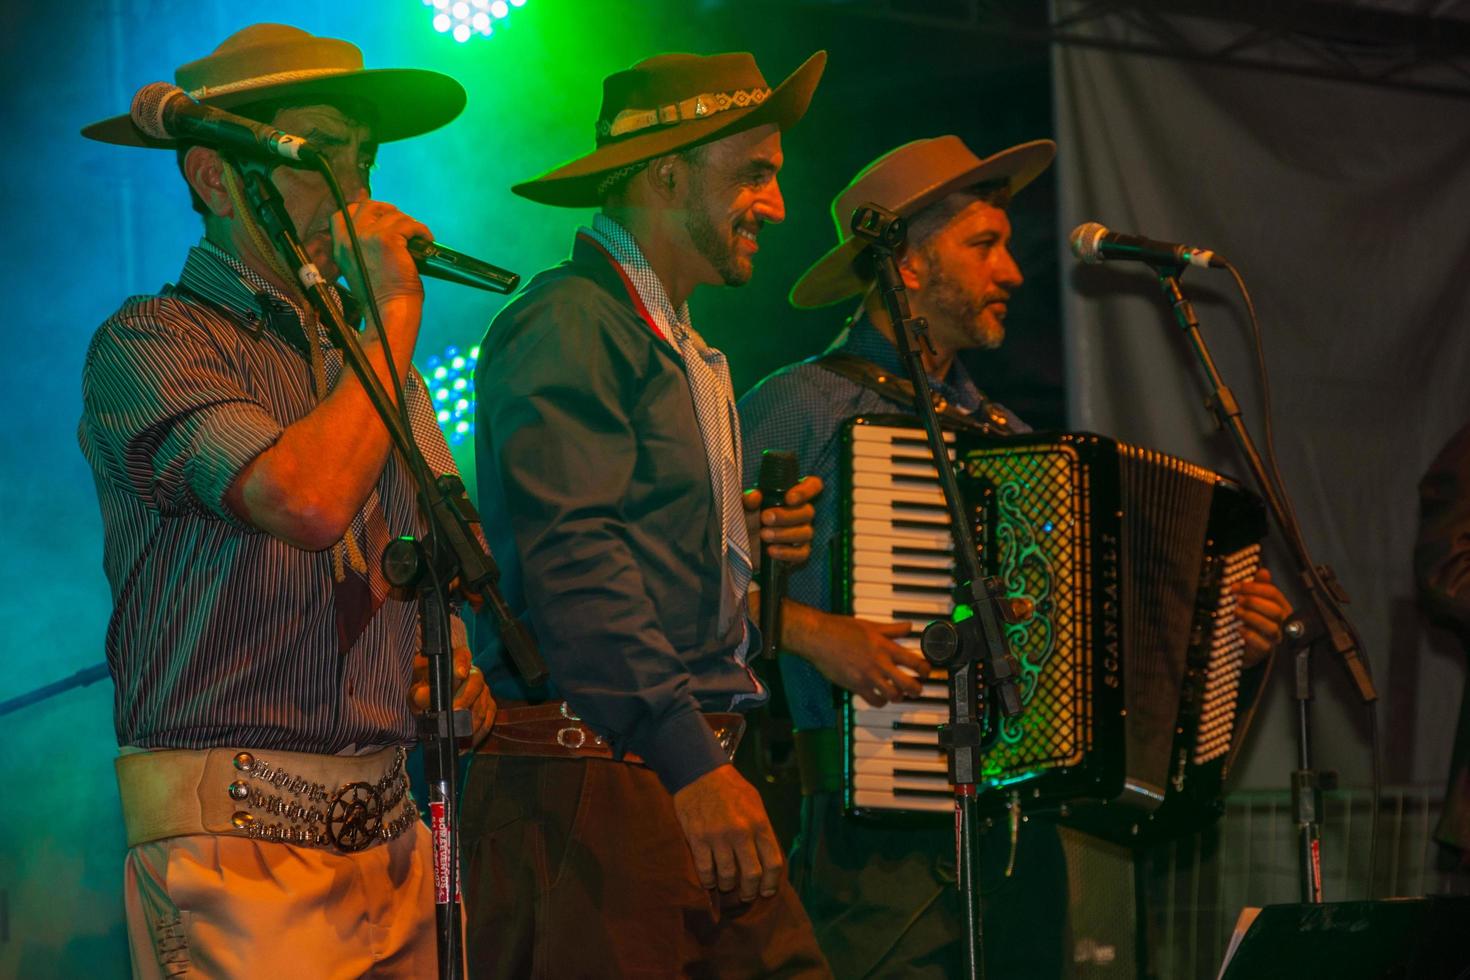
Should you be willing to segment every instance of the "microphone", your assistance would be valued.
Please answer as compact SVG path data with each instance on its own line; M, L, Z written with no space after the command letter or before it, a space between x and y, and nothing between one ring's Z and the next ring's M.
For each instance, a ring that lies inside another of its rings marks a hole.
M303 138L286 133L264 124L198 102L178 86L160 81L139 88L132 101L130 115L135 127L154 139L182 139L271 159L300 163L314 163L318 158L317 151Z
M408 249L422 275L498 293L511 293L520 282L520 275L420 237L408 239Z
M774 657L779 643L781 624L781 607L786 588L786 563L763 556L759 575L760 601L760 627L762 638L761 657ZM786 451L767 449L763 451L758 483L762 498L762 509L784 505L786 492L798 481L799 462L795 454Z
M1138 236L1115 232L1096 222L1089 222L1075 227L1070 236L1071 249L1082 262L1090 264L1116 260L1136 260L1155 265L1214 267L1223 267L1225 263L1212 251L1179 244L1158 241Z
M178 86L159 81L142 87L134 96L129 114L137 128L154 139L184 139L275 160L311 164L319 159L317 152L305 139L196 101ZM502 293L512 292L521 280L519 275L422 238L412 238L407 245L422 275Z

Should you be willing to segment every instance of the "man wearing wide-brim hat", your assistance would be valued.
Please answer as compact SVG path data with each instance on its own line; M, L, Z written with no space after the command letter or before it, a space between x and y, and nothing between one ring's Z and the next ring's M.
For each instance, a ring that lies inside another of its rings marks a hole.
M779 184L782 133L804 115L826 58L817 53L779 85L769 86L749 54L653 57L607 78L592 152L514 189L543 204L601 209L576 235L569 261L537 275L489 326L477 370L476 454L484 529L503 565L507 597L530 620L551 674L547 690L528 690L510 673L493 640L478 653L503 709L468 776L464 808L470 931L492 976L825 976L826 964L784 873L782 855L758 794L729 764L747 710L767 695L746 664L760 643L746 607L759 544L770 560L802 561L807 557L815 479L797 483L780 508L759 509L759 495L742 495L740 438L728 365L692 328L686 299L700 285L741 285L752 276L763 227L785 217Z
M344 274L364 297L364 276L348 257L343 220L320 173L243 161L213 149L146 137L123 115L84 129L89 138L130 146L173 148L206 230L173 286L129 300L98 329L85 362L80 444L95 476L104 527L104 562L115 603L105 645L117 690L118 776L128 843L125 892L132 963L136 976L434 976L437 968L431 849L403 773L405 749L417 739L409 692L419 629L416 603L388 595L378 556L392 535L423 533L412 486L390 452L388 436L363 391L251 213L241 181L262 174L277 189L311 259L328 282ZM369 199L367 174L379 143L420 134L454 119L465 103L459 84L430 71L366 71L356 46L263 23L245 28L175 74L178 84L195 98L308 138L329 160L351 204L383 330L364 333L363 345L386 386L389 354L403 383L414 435L436 473L455 469L424 386L410 365L424 294L405 241L429 230L390 205ZM494 705L462 642L457 702L487 731ZM350 322L357 318L346 291L333 291Z
M858 415L912 414L912 393L865 244L850 232L853 209L873 202L908 219L908 237L897 262L914 315L926 318L932 347L921 351L939 412L953 423L996 434L1028 431L1017 415L986 397L958 356L962 351L993 349L1005 338L1007 303L1024 278L1010 250L1010 200L1049 167L1057 147L1049 140L1035 140L981 158L955 135L901 144L863 168L832 202L838 241L799 278L789 296L795 308L821 308L844 302L857 306L844 330L825 354L777 370L740 400L747 472L757 464L760 446L779 445L795 451L805 471L835 482L843 424ZM803 793L802 828L792 859L794 881L838 976L953 976L962 971L966 927L954 896L953 827L949 820L874 829L842 813L843 758L834 687L876 707L918 695L929 667L909 635L912 623L872 623L839 613L829 544L840 532L836 495L818 499L812 561L790 575L786 618L781 669L796 730ZM1004 826L984 836L980 850L987 976L993 979L1062 977L1065 967L1066 867L1055 825L1034 817L1018 826L1014 852ZM1249 641L1262 652L1291 607L1268 582L1251 584L1246 603L1260 602L1261 633Z

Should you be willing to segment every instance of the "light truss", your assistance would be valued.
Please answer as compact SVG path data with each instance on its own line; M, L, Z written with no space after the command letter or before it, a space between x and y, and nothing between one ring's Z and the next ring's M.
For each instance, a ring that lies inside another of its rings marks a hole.
M1333 0L1070 0L940 0L805 0L803 6L939 30L1176 58L1192 62L1245 68L1464 97L1470 95L1470 0L1435 3L1432 15L1389 10L1389 0L1379 0L1376 5Z

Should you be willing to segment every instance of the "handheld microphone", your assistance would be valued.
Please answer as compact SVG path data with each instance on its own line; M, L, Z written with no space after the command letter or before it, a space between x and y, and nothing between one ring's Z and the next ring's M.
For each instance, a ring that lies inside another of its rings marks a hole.
M499 293L511 293L520 282L520 275L420 237L415 237L408 240L408 249L422 275Z
M1072 232L1069 239L1072 251L1083 263L1090 264L1116 260L1136 260L1155 265L1213 267L1223 267L1225 262L1212 251L1179 244L1158 241L1138 236L1115 232L1096 222L1090 222L1077 226Z
M762 637L761 657L774 657L779 644L781 625L781 608L786 588L787 564L763 555L758 581L760 589L760 629ZM799 462L795 454L786 451L767 449L763 451L758 481L762 509L784 505L786 492L799 480Z
M162 81L143 86L133 97L129 116L140 131L156 139L182 139L272 159L300 163L314 163L318 157L317 151L303 138L283 132L272 127L198 102L178 86Z

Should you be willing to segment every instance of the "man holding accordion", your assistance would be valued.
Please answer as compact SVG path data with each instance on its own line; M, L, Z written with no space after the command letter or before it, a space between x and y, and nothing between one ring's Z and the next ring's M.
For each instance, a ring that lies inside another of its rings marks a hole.
M861 305L826 354L778 370L740 400L747 479L753 478L763 448L795 451L804 471L837 488L845 422L859 416L912 414L912 395L864 245L847 227L856 206L872 202L907 219L910 231L898 264L914 315L926 318L932 347L921 352L941 418L954 428L1001 436L1031 431L1015 414L986 398L956 355L964 349L995 349L1004 337L1007 300L1024 278L1009 250L1010 226L1006 211L1010 198L1049 166L1056 146L1048 140L1031 141L981 160L955 135L901 145L864 168L832 203L839 242L794 285L790 302L802 309L861 299ZM803 794L801 829L790 860L792 877L837 975L953 975L962 965L963 922L953 899L953 829L947 819L883 826L847 819L844 813L844 748L834 687L876 707L922 696L928 668L900 615L883 622L845 615L834 592L834 545L841 533L841 495L830 492L818 501L811 562L791 573L782 642L781 670L796 735ZM1031 817L996 827L982 843L981 872L985 904L987 976L1061 976L1065 956L1066 867L1054 825ZM1278 641L1292 607L1263 570L1234 587L1247 664L1258 662Z

